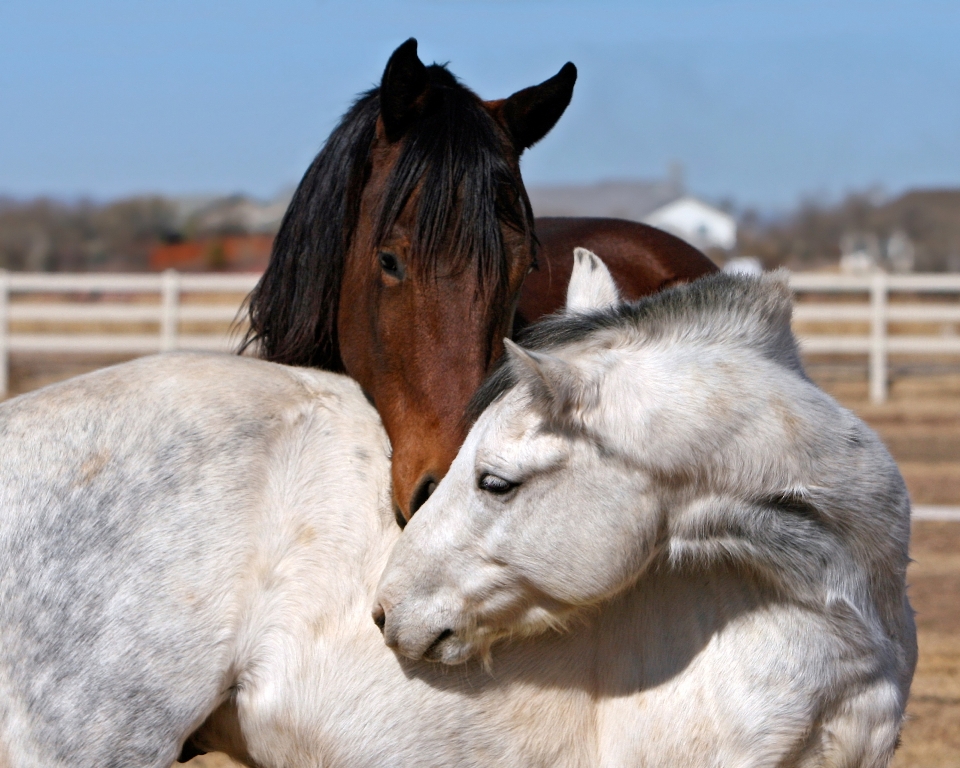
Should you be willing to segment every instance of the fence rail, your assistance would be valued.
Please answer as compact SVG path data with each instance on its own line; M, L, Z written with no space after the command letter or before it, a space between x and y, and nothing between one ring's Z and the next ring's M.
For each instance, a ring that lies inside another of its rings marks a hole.
M98 353L138 355L176 349L227 350L232 345L226 329L237 318L242 298L254 287L259 275L188 275L171 271L150 275L10 273L0 270L0 398L7 394L10 353ZM888 395L889 355L960 355L960 336L954 326L960 323L960 275L888 275L881 273L855 277L827 274L797 273L789 278L798 299L794 315L803 352L815 354L867 355L870 399L882 403ZM922 333L891 332L891 323L939 325L939 331ZM807 327L831 324L861 326L864 332L830 329L811 332Z
M0 270L0 398L6 396L9 388L10 353L112 354L139 355L179 349L202 350L230 350L232 342L228 330L238 316L243 298L254 286L259 278L256 274L222 275L218 274L186 275L171 270L155 275L10 273ZM213 327L197 331L196 325Z
M955 324L960 323L960 275L919 274L915 275L888 275L882 271L862 276L847 276L831 274L796 273L790 276L790 284L798 298L794 313L794 322L801 326L798 334L802 351L809 353L834 354L866 354L868 359L869 396L874 403L883 403L888 397L889 355L939 355L960 356L960 339ZM825 332L811 333L802 328L804 324L825 324L830 323L854 323L868 325L868 333ZM915 333L891 332L890 323L939 325L939 332ZM804 301L805 295L847 294L848 300L841 302ZM891 302L894 297L907 300Z

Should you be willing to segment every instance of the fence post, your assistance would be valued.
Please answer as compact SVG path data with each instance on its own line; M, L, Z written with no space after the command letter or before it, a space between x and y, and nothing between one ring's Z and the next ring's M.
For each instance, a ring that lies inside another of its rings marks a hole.
M871 318L871 334L869 364L869 390L870 400L876 404L885 403L887 396L887 301L887 276L885 272L878 270L872 274L870 288Z
M161 300L160 347L161 351L171 351L177 349L178 345L179 315L179 274L174 269L167 269L162 273Z
M9 293L9 285L8 274L5 269L0 269L0 399L6 398L9 390L9 345L8 341L9 333L8 313Z

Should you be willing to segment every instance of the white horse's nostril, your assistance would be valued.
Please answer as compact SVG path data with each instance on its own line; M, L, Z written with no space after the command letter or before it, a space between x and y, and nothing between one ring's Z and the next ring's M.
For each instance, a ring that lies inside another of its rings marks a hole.
M374 622L383 634L385 624L385 620L386 616L385 611L381 605L377 603L372 612L372 617Z

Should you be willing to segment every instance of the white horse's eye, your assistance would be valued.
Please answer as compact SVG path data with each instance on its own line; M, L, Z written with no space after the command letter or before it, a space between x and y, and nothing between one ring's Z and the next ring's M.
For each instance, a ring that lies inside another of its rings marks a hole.
M512 482L491 473L485 473L480 478L478 482L478 489L499 495L505 494L517 487L519 483Z

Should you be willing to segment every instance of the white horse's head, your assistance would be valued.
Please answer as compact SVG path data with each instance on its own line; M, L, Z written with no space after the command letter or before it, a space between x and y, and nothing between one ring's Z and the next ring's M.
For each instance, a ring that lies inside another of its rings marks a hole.
M791 296L782 277L714 276L631 305L615 305L618 296L607 269L593 253L578 251L565 314L532 327L523 347L507 342L507 359L475 398L479 415L448 474L399 539L380 582L374 614L388 644L406 656L455 663L486 652L499 637L533 634L560 625L632 585L659 553L673 564L686 558L701 564L716 556L753 560L772 572L797 567L810 551L810 580L822 577L822 560L835 544L807 490L840 471L862 472L860 459L848 455L855 438L864 443L853 418L834 415L835 405L805 378L790 328ZM830 493L852 493L853 483L839 479ZM785 554L783 542L796 540L799 551Z

